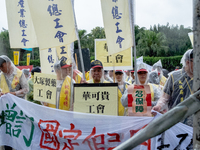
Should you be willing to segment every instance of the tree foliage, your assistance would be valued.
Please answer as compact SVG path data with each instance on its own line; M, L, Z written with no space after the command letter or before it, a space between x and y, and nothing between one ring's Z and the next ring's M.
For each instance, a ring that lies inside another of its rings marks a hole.
M137 36L138 40L139 38L137 45L137 55L142 56L151 56L149 57L156 56L162 56L166 54L168 50L168 46L166 46L166 38L164 34L159 32L160 33L157 33L153 31L146 30L142 32L140 32Z
M166 37L167 44L169 48L169 50L167 54L166 52L166 56L171 56L182 55L184 54L186 50L191 49L192 47L188 34L190 32L192 32L193 31L189 28L184 28L183 24L182 26L181 24L180 27L178 25L174 26L175 25L169 26L169 23L166 24L168 25L160 25L158 24L157 26L155 25L149 29L157 33L163 33Z

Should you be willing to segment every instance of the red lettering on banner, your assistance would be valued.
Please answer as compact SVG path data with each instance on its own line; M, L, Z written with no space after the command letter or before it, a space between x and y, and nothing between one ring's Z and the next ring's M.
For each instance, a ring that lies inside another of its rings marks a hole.
M61 130L59 131L59 135L62 139L64 133L75 133L76 135L77 136L71 135L64 135L65 140L66 139L69 138L71 138L75 140L80 136L82 135L82 131L80 130L74 130L75 126L75 125L71 123L70 126L70 130L68 130L64 129L63 132L63 134Z
M42 132L41 138L40 141L40 147L45 149L52 150L58 150L60 147L60 143L59 143L57 138L56 135L57 132L60 124L58 121L54 120L46 121L40 120L38 124L39 127Z
M147 146L147 150L151 150L151 139L150 139L148 140L146 141L148 142L143 142L141 145ZM146 127L148 125L146 125L140 129L136 130L130 130L130 137L131 137L140 130Z
M120 139L120 135L117 133L107 133L107 135L111 136L115 136L115 139L113 140L108 140L108 142L121 142Z
M69 150L74 150L73 144L74 145L79 146L79 144L77 143L71 143L72 140L68 139L67 139L70 146L70 148L67 144L67 143L64 142L64 146L62 150L66 150L64 149Z
M93 149L91 145L91 141L88 140L91 138L94 146L95 150L105 150L105 148L103 147L98 148L97 146L103 144L105 144L104 137L106 135L102 134L94 136L96 133L96 127L94 127L90 135L86 137L82 143L83 143L87 142L90 149L90 150L94 150ZM98 143L96 141L98 137L100 137L100 141L102 142ZM92 137L93 136L95 137Z

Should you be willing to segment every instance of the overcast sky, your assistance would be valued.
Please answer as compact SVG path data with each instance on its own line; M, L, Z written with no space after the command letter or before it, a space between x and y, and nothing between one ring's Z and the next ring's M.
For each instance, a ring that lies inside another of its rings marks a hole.
M192 27L192 0L135 0L135 24L139 25L141 27L146 27L148 30L150 27L150 25L158 24L162 25L166 25L168 21L170 25L184 25L184 27ZM77 23L79 29L84 29L88 31L88 33L94 28L97 26L103 27L103 22L101 10L100 0L74 0L75 2L75 11ZM2 27L8 29L6 11L5 4L5 0L0 0L0 29L1 31Z

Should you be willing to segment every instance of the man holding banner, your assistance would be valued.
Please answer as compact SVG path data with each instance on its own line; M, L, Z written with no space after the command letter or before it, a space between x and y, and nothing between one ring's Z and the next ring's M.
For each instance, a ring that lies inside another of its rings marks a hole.
M22 71L15 67L15 66L12 62L7 56L3 55L1 55L0 58L0 70L3 72L0 75L0 87L1 89L0 96L4 94L8 93L12 94L21 98L24 98L26 94L27 94L29 90L27 81Z
M1 87L0 96L1 96L4 94L9 93L21 98L25 98L25 95L28 93L29 89L27 81L22 71L15 67L15 66L12 62L7 56L3 55L1 55L0 58L0 70L2 71L0 75L0 89ZM9 150L12 149L12 148L8 146L4 146L5 150Z

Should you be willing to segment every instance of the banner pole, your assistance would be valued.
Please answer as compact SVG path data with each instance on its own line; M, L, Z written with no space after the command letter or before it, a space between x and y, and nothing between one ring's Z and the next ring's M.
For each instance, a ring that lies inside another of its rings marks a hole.
M129 3L130 7L129 5L130 11L130 16L132 31L133 46L134 45L132 48L134 51L134 65L135 79L135 84L138 84L138 80L137 69L136 54L136 49L135 36L134 21L134 0L129 0Z
M199 63L200 55L200 16L199 18L200 12L199 14L200 6L200 1L198 0L193 0L193 36L193 55L194 59L193 60L194 64L193 65L193 73L194 77L193 82L193 92L194 92L200 89L200 82L199 78L200 74L200 67L199 69L200 61ZM199 124L200 116L200 111L198 111L198 112L194 114L193 119L193 149L196 150L200 149L200 139L198 138L200 134L200 122Z
M84 66L82 53L80 41L79 37L77 24L74 10L74 0L71 0L72 4L73 11L74 15L75 24L75 28L78 41L78 46L80 58L81 65L83 76L84 81L85 79L85 70Z
M114 54L112 55L113 59L113 81L115 84L115 63Z

